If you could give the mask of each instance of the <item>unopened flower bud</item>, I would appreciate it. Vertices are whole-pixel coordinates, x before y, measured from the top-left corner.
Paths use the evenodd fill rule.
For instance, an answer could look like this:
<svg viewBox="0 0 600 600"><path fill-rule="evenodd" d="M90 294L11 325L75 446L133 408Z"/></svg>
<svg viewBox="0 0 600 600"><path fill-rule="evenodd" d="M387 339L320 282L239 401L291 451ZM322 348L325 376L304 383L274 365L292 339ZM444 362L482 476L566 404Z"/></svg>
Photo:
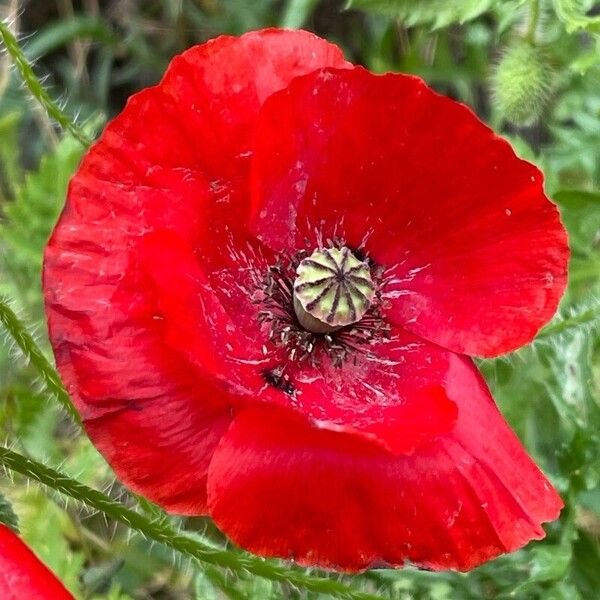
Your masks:
<svg viewBox="0 0 600 600"><path fill-rule="evenodd" d="M505 119L517 125L528 125L536 121L540 116L548 100L554 77L554 72L545 51L525 40L521 40L507 48L496 67L493 79L493 101L496 108Z"/></svg>

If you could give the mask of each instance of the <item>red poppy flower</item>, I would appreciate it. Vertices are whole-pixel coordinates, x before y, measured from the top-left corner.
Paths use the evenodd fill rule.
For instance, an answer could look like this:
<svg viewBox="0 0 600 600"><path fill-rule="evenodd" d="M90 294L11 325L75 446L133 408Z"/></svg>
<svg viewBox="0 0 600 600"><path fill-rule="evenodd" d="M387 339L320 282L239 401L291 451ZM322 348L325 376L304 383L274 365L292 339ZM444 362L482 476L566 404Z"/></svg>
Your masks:
<svg viewBox="0 0 600 600"><path fill-rule="evenodd" d="M0 523L0 597L4 600L74 600L73 596L68 592L52 572L44 565L24 542L10 529Z"/></svg>
<svg viewBox="0 0 600 600"><path fill-rule="evenodd" d="M397 74L376 75L346 62L337 48L306 32L267 30L236 37L220 37L174 58L160 84L136 94L88 153L71 182L66 207L46 250L44 280L50 334L60 372L92 439L125 483L175 514L208 514L236 543L258 554L296 559L299 563L354 570L376 565L401 565L407 560L432 569L468 569L544 535L541 523L556 518L563 504L500 415L486 385L468 355L495 356L526 344L554 313L565 285L568 246L556 207L544 196L541 172L522 160L465 106L433 92L419 78Z"/></svg>

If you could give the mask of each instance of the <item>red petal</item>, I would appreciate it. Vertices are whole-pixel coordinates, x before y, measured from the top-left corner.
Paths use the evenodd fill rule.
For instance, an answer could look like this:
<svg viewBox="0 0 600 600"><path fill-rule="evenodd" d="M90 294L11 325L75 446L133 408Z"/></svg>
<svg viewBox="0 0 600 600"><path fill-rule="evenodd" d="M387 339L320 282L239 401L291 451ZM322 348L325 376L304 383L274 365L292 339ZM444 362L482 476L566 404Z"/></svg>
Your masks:
<svg viewBox="0 0 600 600"><path fill-rule="evenodd" d="M191 246L175 233L165 230L158 230L144 237L141 249L141 268L148 273L157 291L157 305L164 323L165 332L164 341L175 352L183 354L201 370L218 377L231 393L243 394L254 393L264 385L264 379L259 375L261 365L264 361L260 345L243 335L219 301L201 267L200 263Z"/></svg>
<svg viewBox="0 0 600 600"><path fill-rule="evenodd" d="M540 327L553 315L565 286L568 251L566 235L555 206L544 195L541 173L532 165L517 158L507 142L495 136L467 107L435 93L416 77L394 74L377 76L359 68L347 71L327 70L301 78L265 102L257 128L253 178L254 231L275 250L314 238L314 229L321 229L324 239L337 233L355 247L368 235L367 249L378 262L388 267L392 282L385 288L392 305L389 316L393 321L434 342L461 353L490 356L509 351L531 340Z"/></svg>
<svg viewBox="0 0 600 600"><path fill-rule="evenodd" d="M113 468L119 479L133 491L153 501L172 513L183 515L201 515L207 513L206 494L207 470L216 445L231 422L231 409L223 406L224 398L205 381L197 380L192 385L175 387L165 397L146 402L143 408L126 408L85 421L86 430L96 446Z"/></svg>
<svg viewBox="0 0 600 600"><path fill-rule="evenodd" d="M87 154L70 185L67 204L45 252L44 285L50 335L60 373L93 439L126 485L175 512L204 513L206 471L214 445L229 422L235 390L223 380L227 357L213 352L217 346L216 332L225 349L226 334L220 331L227 318L205 284L201 269L227 261L222 240L244 228L248 202L247 178L252 132L260 107L267 96L286 85L294 77L326 65L346 66L339 49L309 33L268 30L248 34L240 38L223 37L193 48L173 60L161 84L133 96L124 111L108 125L102 137ZM204 303L221 321L211 332L201 308ZM161 240L166 246L162 255L159 245L165 229L171 231L176 242ZM204 256L200 270L189 248ZM254 347L247 344L244 359Z"/></svg>
<svg viewBox="0 0 600 600"><path fill-rule="evenodd" d="M199 370L199 378L209 372L231 396L230 404L236 406L261 401L292 407L305 415L320 427L358 433L374 439L394 452L407 453L452 428L456 418L456 405L447 395L453 393L448 353L405 332L395 331L391 337L372 344L365 344L348 358L342 368L333 366L330 359L318 352L319 365L313 367L309 361L291 362L284 353L262 353L262 346L272 346L253 313L254 338L246 337L243 331L235 326L214 295L191 248L172 232L157 231L145 237L141 252L143 269L150 273L158 295L158 307L165 331L164 341L172 350L186 356ZM288 383L294 388L292 394L265 384L264 371L270 371L284 364ZM243 299L237 299L241 312Z"/></svg>
<svg viewBox="0 0 600 600"><path fill-rule="evenodd" d="M43 564L31 550L17 535L4 525L0 524L0 599L5 600L74 600L74 598L51 571Z"/></svg>
<svg viewBox="0 0 600 600"><path fill-rule="evenodd" d="M287 398L287 404L306 416L316 426L334 431L353 432L376 441L393 453L410 453L420 446L449 431L455 424L457 413L454 398L462 393L462 389L456 391L452 354L398 329L390 338L371 345L366 345L350 356L341 367L334 367L329 359L321 357L319 366L310 366L309 361L288 364L285 368L295 392Z"/></svg>
<svg viewBox="0 0 600 600"><path fill-rule="evenodd" d="M356 436L315 428L300 417L274 408L252 408L241 413L221 440L210 465L208 487L210 513L222 530L242 547L261 555L293 558L302 564L354 570L387 565L400 566L407 560L427 568L468 570L506 551L511 551L545 535L540 523L557 518L562 503L553 488L534 465L500 415L477 371L469 360L454 355L452 370L458 408L458 419L454 430L408 455L392 455L379 446Z"/></svg>
<svg viewBox="0 0 600 600"><path fill-rule="evenodd" d="M206 469L219 434L228 425L231 397L222 387L217 388L214 376L186 362L182 353L172 350L166 343L169 325L162 316L157 289L143 268L140 239L136 240L135 227L145 228L123 218L117 226L114 218L104 216L111 208L101 209L99 198L89 193L89 204L85 205L85 188L75 181L71 188L72 195L61 222L46 250L44 280L49 329L58 368L68 391L83 419L90 437L109 461L121 479L134 490L174 511L198 513L205 511ZM79 221L80 207L87 219ZM167 210L164 219L169 222Z"/></svg>
<svg viewBox="0 0 600 600"><path fill-rule="evenodd" d="M100 181L116 182L125 190L133 189L143 197L149 187L162 191L163 207L173 199L173 188L180 185L178 180L195 182L196 194L194 205L196 243L202 246L205 262L220 265L225 257L222 249L228 235L244 234L248 208L247 182L255 123L261 106L267 97L288 85L293 78L326 66L349 67L339 48L307 32L268 29L249 33L241 37L222 36L195 47L174 58L159 85L145 90L131 97L124 111L108 125L100 141L87 156L79 172L80 179L87 174Z"/></svg>

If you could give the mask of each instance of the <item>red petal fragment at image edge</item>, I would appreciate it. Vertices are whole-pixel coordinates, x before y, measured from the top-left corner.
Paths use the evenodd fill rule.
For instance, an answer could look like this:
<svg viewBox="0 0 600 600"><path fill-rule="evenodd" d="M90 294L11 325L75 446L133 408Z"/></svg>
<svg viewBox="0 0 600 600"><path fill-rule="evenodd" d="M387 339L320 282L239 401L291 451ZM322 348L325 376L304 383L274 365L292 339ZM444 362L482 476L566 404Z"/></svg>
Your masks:
<svg viewBox="0 0 600 600"><path fill-rule="evenodd" d="M4 525L0 523L0 599L5 600L74 600L73 596L69 593L58 579L37 557L32 551L13 531Z"/></svg>

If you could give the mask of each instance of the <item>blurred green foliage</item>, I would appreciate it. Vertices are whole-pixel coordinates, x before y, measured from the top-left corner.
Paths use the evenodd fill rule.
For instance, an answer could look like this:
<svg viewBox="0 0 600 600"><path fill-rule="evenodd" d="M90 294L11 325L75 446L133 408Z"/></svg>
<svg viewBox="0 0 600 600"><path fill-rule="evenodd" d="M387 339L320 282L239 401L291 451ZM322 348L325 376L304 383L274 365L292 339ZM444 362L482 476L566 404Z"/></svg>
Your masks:
<svg viewBox="0 0 600 600"><path fill-rule="evenodd" d="M7 18L51 96L92 133L121 108L129 94L158 80L171 57L188 46L225 32L237 34L268 25L304 26L343 46L348 57L376 71L392 70L416 73L437 89L470 105L499 132L510 138L519 154L543 167L548 191L560 205L572 246L569 289L558 315L533 344L509 356L479 363L502 409L523 442L560 491L567 504L559 522L548 525L548 538L466 574L425 572L408 568L403 571L372 571L348 580L353 586L398 599L518 599L583 600L600 597L600 419L598 326L600 322L600 69L600 5L589 0L352 0L348 3L324 0L184 0L116 1L29 0L22 10L11 0L0 6L0 16ZM0 518L18 527L26 539L80 599L127 599L318 598L289 586L209 568L198 568L108 522L18 478L0 481ZM47 350L40 287L41 250L61 209L69 179L84 150L77 141L61 133L31 99L3 54L0 58L0 295L9 297L16 311L30 324L40 345ZM0 431L15 449L33 458L60 466L70 475L129 503L134 502L119 486L99 454L42 389L35 370L22 359L8 338L0 351ZM513 75L502 61L507 49L527 43L548 63L553 77L526 128L499 99ZM212 525L199 518L175 522L222 542ZM166 518L157 508L142 502L151 517Z"/></svg>

